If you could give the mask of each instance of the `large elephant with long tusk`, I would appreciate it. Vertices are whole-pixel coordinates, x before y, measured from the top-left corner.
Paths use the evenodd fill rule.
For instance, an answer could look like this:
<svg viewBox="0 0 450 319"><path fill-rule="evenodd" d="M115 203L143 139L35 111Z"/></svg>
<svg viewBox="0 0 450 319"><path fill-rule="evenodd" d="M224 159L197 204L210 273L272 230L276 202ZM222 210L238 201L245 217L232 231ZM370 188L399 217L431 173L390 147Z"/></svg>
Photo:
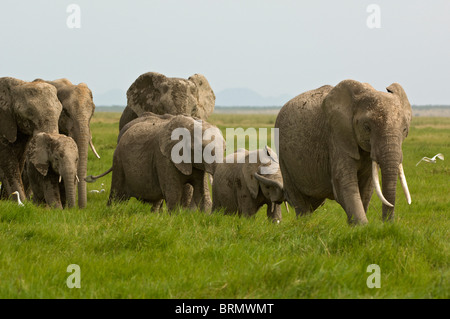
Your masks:
<svg viewBox="0 0 450 319"><path fill-rule="evenodd" d="M275 126L279 131L279 152L280 164L287 200L295 209L298 216L314 211L327 199L336 200L345 210L349 223L367 223L366 214L374 188L383 204L382 211L383 220L393 219L396 193L396 184L399 177L408 203L412 203L403 169L402 143L407 136L412 116L411 107L404 90L397 82L387 87L387 92L378 91L368 84L352 80L344 80L334 87L328 85L299 95L285 104L278 115ZM380 187L378 173L381 168L382 184Z"/></svg>
<svg viewBox="0 0 450 319"><path fill-rule="evenodd" d="M95 105L93 101L93 96L91 91L85 83L81 83L76 85L71 83L68 79L64 78L45 82L52 85L57 88L57 96L63 107L58 123L59 129L59 133L72 137L77 145L79 158L77 175L80 181L78 184L78 204L79 208L85 208L87 201L87 193L85 180L87 171L88 151L90 147L97 158L101 158L96 151L92 141L92 137L90 129L90 122L95 110ZM43 81L44 80L38 79L33 82Z"/></svg>

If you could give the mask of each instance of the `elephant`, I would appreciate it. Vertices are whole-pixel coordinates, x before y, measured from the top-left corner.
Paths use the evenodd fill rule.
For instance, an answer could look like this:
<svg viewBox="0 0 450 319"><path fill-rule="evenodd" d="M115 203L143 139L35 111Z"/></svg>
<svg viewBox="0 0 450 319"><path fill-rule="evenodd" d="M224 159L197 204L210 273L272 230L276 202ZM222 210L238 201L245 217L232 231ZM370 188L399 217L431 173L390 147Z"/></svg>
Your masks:
<svg viewBox="0 0 450 319"><path fill-rule="evenodd" d="M58 121L62 110L62 106L57 96L57 91L55 87L49 84L42 82L27 82L10 77L0 78L0 166L3 173L2 181L7 196L16 190L22 200L26 197L21 176L25 161L25 151L29 142L34 135L41 132L50 133L58 133Z"/></svg>
<svg viewBox="0 0 450 319"><path fill-rule="evenodd" d="M166 114L192 116L203 120L207 120L208 116L213 112L215 103L215 95L206 78L200 74L195 74L187 79L177 78L171 78L159 73L153 72L149 72L141 75L134 81L127 91L127 105L122 114L119 125L119 131L129 122L146 112L150 112L161 115Z"/></svg>
<svg viewBox="0 0 450 319"><path fill-rule="evenodd" d="M250 152L243 149L233 154L228 155L224 163L218 164L214 174L214 180L212 188L213 202L212 210L217 211L222 209L227 214L237 213L248 217L256 214L261 206L267 203L267 217L275 222L280 222L282 217L280 204L285 200L283 186L283 182L276 154L268 147L264 149L254 150ZM264 167L269 172L263 172Z"/></svg>
<svg viewBox="0 0 450 319"><path fill-rule="evenodd" d="M213 112L215 104L215 95L206 78L200 74L195 74L187 79L177 78L169 78L162 74L154 72L149 72L141 75L134 81L127 91L127 105L123 112L119 122L119 131L122 131L125 125L147 112L162 115L166 114L190 116L204 120ZM183 200L187 202L182 205L187 206L191 200L193 192L192 186L187 184L184 191ZM210 208L212 204L209 193L208 180L208 176L205 174L204 191L206 194L206 205ZM93 182L92 175L86 179L89 182Z"/></svg>
<svg viewBox="0 0 450 319"><path fill-rule="evenodd" d="M206 199L209 194L205 194L205 172L213 174L217 165L216 157L222 160L225 142L219 129L205 121L182 115L158 115L151 113L147 113L129 123L122 129L113 158L111 188L108 205L134 197L144 202L151 203L153 211L159 210L164 199L169 212L173 210L178 206L186 206L187 201L183 201L183 191L186 184L192 185L193 193L189 208L198 208L203 211L209 211ZM176 140L181 136L182 140Z"/></svg>
<svg viewBox="0 0 450 319"><path fill-rule="evenodd" d="M91 91L85 83L81 83L77 85L73 84L65 78L45 82L54 86L57 90L57 95L63 107L59 120L59 133L66 135L74 139L77 145L79 158L78 165L77 174L80 179L78 186L78 208L84 208L87 203L87 191L85 179L87 171L88 151L90 145L95 157L100 158L93 144L90 128L90 122L95 110L95 105L93 101L93 96ZM44 81L41 79L36 79L35 82Z"/></svg>
<svg viewBox="0 0 450 319"><path fill-rule="evenodd" d="M368 223L366 215L374 188L382 203L382 219L386 221L394 218L394 210L397 178L399 175L408 203L412 203L403 169L402 143L407 136L412 116L412 110L405 91L400 84L394 83L387 87L387 92L377 91L369 84L347 79L340 82L334 87L326 85L314 90L308 91L293 98L284 105L278 114L275 125L279 132L279 151L280 165L287 200L295 208L297 216L311 213L324 203L325 199L336 200L345 210L349 225ZM379 181L378 171L381 166L382 192Z"/></svg>
<svg viewBox="0 0 450 319"><path fill-rule="evenodd" d="M76 185L79 180L77 175L78 161L78 149L76 143L72 138L62 134L56 133L37 133L31 140L26 152L26 172L33 195L33 202L38 204L45 203L52 207L62 209L67 201L68 208L74 207L76 203Z"/></svg>

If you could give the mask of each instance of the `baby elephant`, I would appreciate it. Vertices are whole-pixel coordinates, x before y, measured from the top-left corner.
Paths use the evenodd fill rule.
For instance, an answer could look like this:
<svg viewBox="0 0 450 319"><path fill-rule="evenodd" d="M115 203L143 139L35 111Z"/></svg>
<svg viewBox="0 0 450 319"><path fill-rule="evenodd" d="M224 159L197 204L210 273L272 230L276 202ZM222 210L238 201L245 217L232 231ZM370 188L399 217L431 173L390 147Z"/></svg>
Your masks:
<svg viewBox="0 0 450 319"><path fill-rule="evenodd" d="M27 150L26 163L26 170L33 195L32 198L34 203L38 204L45 203L52 207L59 208L63 208L67 202L69 208L75 206L76 198L76 187L78 180L77 174L78 160L78 150L75 141L70 137L56 133L37 133L31 140Z"/></svg>
<svg viewBox="0 0 450 319"><path fill-rule="evenodd" d="M276 155L271 149L266 146L266 148L249 152L243 149L226 157L224 163L218 164L214 175L212 191L213 199L213 210L217 210L224 209L225 214L237 213L240 215L249 216L256 214L260 207L267 203L267 214L268 218L275 222L280 222L282 217L280 205L285 199L283 188L283 182Z"/></svg>

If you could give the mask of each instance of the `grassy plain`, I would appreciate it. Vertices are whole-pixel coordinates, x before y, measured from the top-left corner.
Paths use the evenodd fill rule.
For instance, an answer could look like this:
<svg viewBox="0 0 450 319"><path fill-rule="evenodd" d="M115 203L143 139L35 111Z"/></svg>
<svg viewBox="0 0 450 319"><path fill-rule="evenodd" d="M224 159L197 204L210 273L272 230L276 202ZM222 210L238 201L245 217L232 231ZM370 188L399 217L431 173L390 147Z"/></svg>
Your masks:
<svg viewBox="0 0 450 319"><path fill-rule="evenodd" d="M304 218L296 218L293 209L288 214L283 206L283 222L277 225L267 221L264 208L252 219L182 210L172 213L150 213L149 206L134 200L107 208L111 174L88 186L88 191L106 189L101 193L88 193L88 208L81 210L76 209L54 210L35 206L27 202L23 208L11 202L0 202L0 298L322 298L450 298L449 238L450 218L450 200L449 193L450 167L448 159L434 164L422 163L416 167L416 163L424 156L432 156L440 152L450 157L450 118L413 118L410 134L404 144L404 166L413 202L408 206L399 185L395 222L381 222L381 203L374 194L368 213L369 225L361 227L348 227L343 209L333 201L328 201L313 214ZM99 174L110 167L118 133L119 113L96 113L91 125L95 144L102 158L98 159L89 153L88 174ZM213 114L209 120L225 132L225 127L273 127L276 114ZM81 270L81 289L69 289L66 284L69 264L78 264ZM366 281L371 274L366 268L373 263L380 266L381 288L368 288Z"/></svg>

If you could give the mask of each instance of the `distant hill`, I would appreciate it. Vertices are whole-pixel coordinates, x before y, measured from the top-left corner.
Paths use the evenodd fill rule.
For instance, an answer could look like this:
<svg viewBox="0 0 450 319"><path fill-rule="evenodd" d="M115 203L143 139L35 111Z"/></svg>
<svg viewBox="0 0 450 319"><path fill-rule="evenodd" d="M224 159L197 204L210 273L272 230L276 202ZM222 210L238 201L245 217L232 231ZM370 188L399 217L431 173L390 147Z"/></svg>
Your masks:
<svg viewBox="0 0 450 319"><path fill-rule="evenodd" d="M120 89L113 89L101 94L93 94L94 102L96 106L126 106L127 102L126 96L126 92Z"/></svg>
<svg viewBox="0 0 450 319"><path fill-rule="evenodd" d="M293 97L291 95L285 94L273 97L265 97L250 89L244 88L230 88L216 93L216 106L277 106L281 107ZM127 102L126 96L126 92L120 89L113 89L101 94L94 94L94 103L99 106L126 106Z"/></svg>
<svg viewBox="0 0 450 319"><path fill-rule="evenodd" d="M292 96L285 94L279 96L271 97L264 97L258 93L250 89L244 88L230 88L216 93L216 106L282 106L292 98Z"/></svg>
<svg viewBox="0 0 450 319"><path fill-rule="evenodd" d="M273 97L265 97L250 89L244 88L230 88L216 93L216 113L228 113L232 112L241 113L277 113L281 107L293 97L287 94ZM101 94L94 94L94 102L96 106L96 111L101 112L122 112L127 103L126 92L120 89L113 89ZM450 105L412 105L413 113L414 116L437 116L450 117Z"/></svg>

